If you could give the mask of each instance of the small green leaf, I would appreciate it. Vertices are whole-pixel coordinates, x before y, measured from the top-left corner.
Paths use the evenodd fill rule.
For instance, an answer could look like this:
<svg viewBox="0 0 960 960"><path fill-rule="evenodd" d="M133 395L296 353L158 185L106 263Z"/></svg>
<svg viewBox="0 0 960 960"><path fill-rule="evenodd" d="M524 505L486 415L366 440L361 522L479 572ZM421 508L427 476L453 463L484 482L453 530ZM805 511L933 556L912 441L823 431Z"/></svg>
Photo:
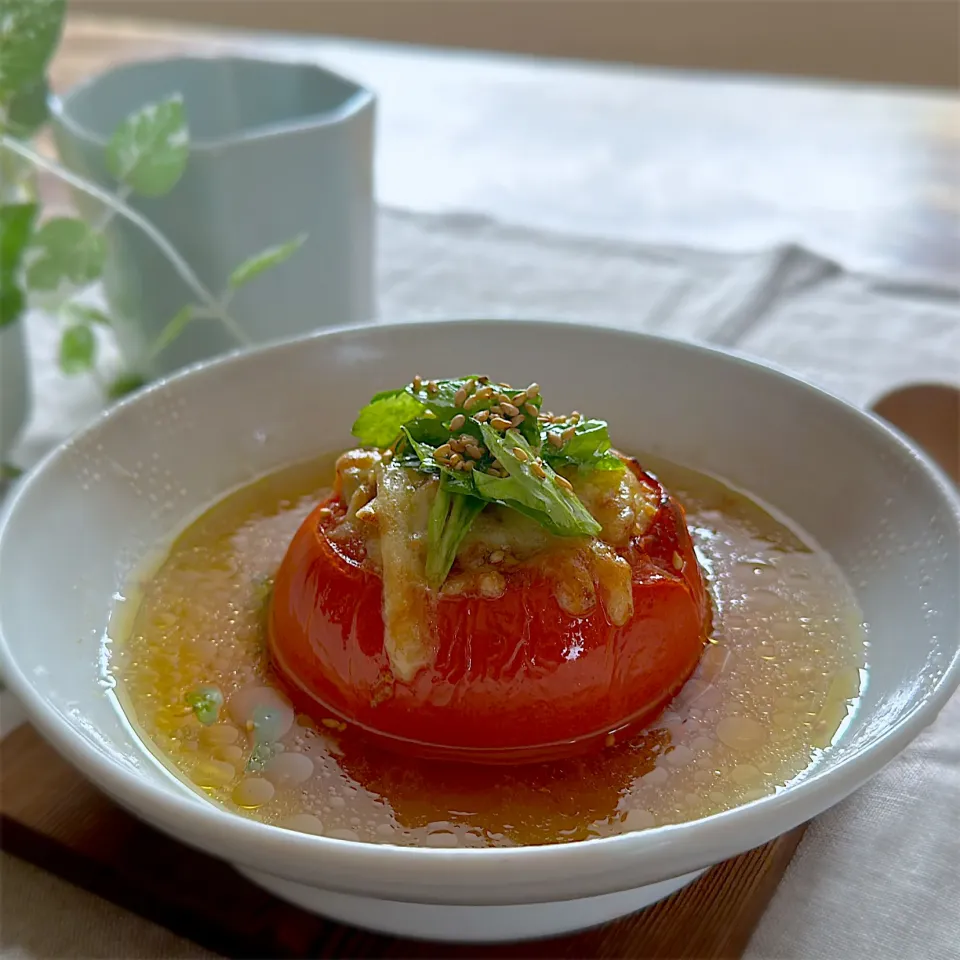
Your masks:
<svg viewBox="0 0 960 960"><path fill-rule="evenodd" d="M13 136L20 139L26 139L32 136L49 118L48 102L49 90L45 77L40 79L18 91L10 102L7 108L6 125L7 131Z"/></svg>
<svg viewBox="0 0 960 960"><path fill-rule="evenodd" d="M542 456L555 466L567 463L602 470L624 470L624 464L615 453L610 452L611 444L608 429L608 425L604 420L580 420L575 426L573 436L558 448L549 442L545 436L551 429L545 431ZM566 427L562 425L551 428L554 433L561 434Z"/></svg>
<svg viewBox="0 0 960 960"><path fill-rule="evenodd" d="M424 410L424 404L410 395L402 392L373 401L361 410L352 428L353 435L365 445L384 448L390 446L397 438L405 424L414 419Z"/></svg>
<svg viewBox="0 0 960 960"><path fill-rule="evenodd" d="M487 499L496 500L533 518L550 531L560 536L596 536L601 532L601 526L572 491L568 490L556 481L557 476L547 462L542 463L543 476L537 476L530 470L536 454L519 431L512 429L502 435L484 423L482 427L485 444L509 474L505 479L474 471L473 478L479 495ZM524 456L517 456L518 448Z"/></svg>
<svg viewBox="0 0 960 960"><path fill-rule="evenodd" d="M462 493L452 493L441 483L431 509L428 521L428 542L425 571L428 584L434 589L439 589L449 573L460 545L477 517L486 505L485 501Z"/></svg>
<svg viewBox="0 0 960 960"><path fill-rule="evenodd" d="M76 324L85 324L112 326L112 321L107 315L98 309L85 304L69 302L63 306L63 312L70 321Z"/></svg>
<svg viewBox="0 0 960 960"><path fill-rule="evenodd" d="M199 722L204 725L210 725L218 719L220 709L223 705L224 699L222 692L216 687L210 686L203 686L189 692L185 696L185 701L192 709Z"/></svg>
<svg viewBox="0 0 960 960"><path fill-rule="evenodd" d="M36 203L6 204L0 206L0 328L16 322L25 307L25 297L21 286L20 267L24 252L29 242L37 210Z"/></svg>
<svg viewBox="0 0 960 960"><path fill-rule="evenodd" d="M0 99L5 99L34 84L43 76L47 65L59 41L67 0L3 0L0 4Z"/></svg>
<svg viewBox="0 0 960 960"><path fill-rule="evenodd" d="M118 127L106 148L106 162L111 175L143 196L156 197L169 192L176 184L184 172L189 157L189 136L184 113L182 97L178 94L158 103L147 105L129 116Z"/></svg>
<svg viewBox="0 0 960 960"><path fill-rule="evenodd" d="M12 278L0 277L0 329L14 323L22 313L25 305L25 300L22 289L13 282Z"/></svg>
<svg viewBox="0 0 960 960"><path fill-rule="evenodd" d="M34 236L28 252L29 263L26 276L28 286L34 290L47 291L56 290L64 280L77 286L87 284L97 279L102 271L105 255L105 245L102 236L95 232L82 220L75 218L58 217L45 222Z"/></svg>
<svg viewBox="0 0 960 960"><path fill-rule="evenodd" d="M136 373L128 372L119 375L107 386L107 395L109 399L116 400L136 391L146 385L145 378Z"/></svg>
<svg viewBox="0 0 960 960"><path fill-rule="evenodd" d="M96 338L88 325L74 325L67 328L62 335L59 354L59 363L61 371L68 375L74 375L89 371L93 366L96 354Z"/></svg>
<svg viewBox="0 0 960 960"><path fill-rule="evenodd" d="M161 332L154 344L151 351L151 356L156 356L173 343L195 316L195 305L187 304L179 310L175 316L170 320Z"/></svg>
<svg viewBox="0 0 960 960"><path fill-rule="evenodd" d="M307 238L306 234L302 234L285 243L269 248L249 258L239 265L231 274L228 283L231 288L236 289L250 281L263 272L285 261L300 248Z"/></svg>

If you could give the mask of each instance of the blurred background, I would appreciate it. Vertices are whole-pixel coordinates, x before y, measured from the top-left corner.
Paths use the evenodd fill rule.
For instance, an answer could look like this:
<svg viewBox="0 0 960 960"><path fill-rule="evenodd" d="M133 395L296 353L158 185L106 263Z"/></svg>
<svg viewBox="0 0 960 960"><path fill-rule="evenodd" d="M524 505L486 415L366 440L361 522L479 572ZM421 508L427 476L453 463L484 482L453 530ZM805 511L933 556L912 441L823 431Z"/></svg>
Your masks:
<svg viewBox="0 0 960 960"><path fill-rule="evenodd" d="M186 21L245 29L313 33L389 41L691 69L742 71L889 84L959 88L958 51L960 44L960 4L955 0L73 0L70 10L128 17Z"/></svg>

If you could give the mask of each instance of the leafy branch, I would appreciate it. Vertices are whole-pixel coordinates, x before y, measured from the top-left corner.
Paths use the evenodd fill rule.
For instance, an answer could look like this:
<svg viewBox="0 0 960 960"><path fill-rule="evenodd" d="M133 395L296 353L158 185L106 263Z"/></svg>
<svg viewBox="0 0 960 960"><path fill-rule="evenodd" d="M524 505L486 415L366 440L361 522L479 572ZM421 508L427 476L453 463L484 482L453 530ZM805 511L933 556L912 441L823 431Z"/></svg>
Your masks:
<svg viewBox="0 0 960 960"><path fill-rule="evenodd" d="M27 307L28 297L44 307L57 310L64 324L59 349L60 368L68 376L94 371L97 357L96 327L115 325L110 315L82 301L99 283L109 252L108 225L119 215L142 230L165 256L197 300L178 310L150 347L150 360L168 348L193 321L218 321L240 346L251 342L228 310L235 291L262 273L282 263L297 251L307 237L302 235L250 257L233 270L222 293L214 296L164 234L126 202L130 196L162 197L175 188L189 162L189 133L182 96L176 95L138 109L119 125L105 148L105 165L118 184L115 193L103 189L38 153L27 141L47 120L45 69L60 37L66 0L0 0L0 173L4 174L0 192L0 327L15 322ZM42 169L103 204L103 214L92 223L76 217L42 218L35 197L35 170ZM107 388L112 398L143 385L143 377L128 371Z"/></svg>

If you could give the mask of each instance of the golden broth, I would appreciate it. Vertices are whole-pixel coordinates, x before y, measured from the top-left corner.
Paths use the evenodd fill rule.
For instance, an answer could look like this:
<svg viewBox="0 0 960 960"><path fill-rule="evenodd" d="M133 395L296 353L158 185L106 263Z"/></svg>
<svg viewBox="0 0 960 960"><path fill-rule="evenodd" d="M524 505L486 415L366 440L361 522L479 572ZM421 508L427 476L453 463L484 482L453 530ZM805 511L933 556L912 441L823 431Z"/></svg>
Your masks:
<svg viewBox="0 0 960 960"><path fill-rule="evenodd" d="M851 591L829 558L751 499L706 476L662 462L650 465L687 508L689 527L708 578L715 609L714 635L697 671L664 715L647 733L583 758L528 767L494 768L423 762L383 754L331 719L293 715L270 673L263 629L271 580L300 521L328 490L334 460L328 458L282 470L222 499L178 537L160 567L133 586L115 620L110 648L119 702L157 754L195 788L237 813L293 829L364 841L443 846L495 846L572 841L704 817L774 792L809 769L855 709L865 669L866 644L861 617ZM184 698L193 690L213 686L226 698L215 723L203 725ZM255 710L270 707L276 743L266 750L255 742Z"/></svg>

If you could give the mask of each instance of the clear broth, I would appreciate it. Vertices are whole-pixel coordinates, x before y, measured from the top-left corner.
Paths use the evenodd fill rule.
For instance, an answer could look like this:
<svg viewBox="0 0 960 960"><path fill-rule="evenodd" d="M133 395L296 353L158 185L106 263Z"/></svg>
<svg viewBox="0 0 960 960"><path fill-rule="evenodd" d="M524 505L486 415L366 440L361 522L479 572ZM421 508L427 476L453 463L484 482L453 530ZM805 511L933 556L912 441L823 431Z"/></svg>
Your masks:
<svg viewBox="0 0 960 960"><path fill-rule="evenodd" d="M701 818L776 792L811 769L854 713L866 674L866 637L854 595L833 562L803 534L747 496L708 476L666 463L645 461L685 505L692 536L708 578L715 611L713 637L695 674L661 718L644 734L576 760L516 768L492 768L410 760L379 751L331 718L312 719L289 710L270 671L265 649L264 621L271 580L298 525L330 487L333 457L278 471L222 499L178 536L161 564L134 584L113 621L109 649L120 705L159 758L196 789L236 813L287 828L347 839L413 845L478 847L567 842ZM202 725L184 697L203 684L219 687L226 700L215 723ZM258 750L251 731L252 710L272 703L280 716L277 741L267 753Z"/></svg>

